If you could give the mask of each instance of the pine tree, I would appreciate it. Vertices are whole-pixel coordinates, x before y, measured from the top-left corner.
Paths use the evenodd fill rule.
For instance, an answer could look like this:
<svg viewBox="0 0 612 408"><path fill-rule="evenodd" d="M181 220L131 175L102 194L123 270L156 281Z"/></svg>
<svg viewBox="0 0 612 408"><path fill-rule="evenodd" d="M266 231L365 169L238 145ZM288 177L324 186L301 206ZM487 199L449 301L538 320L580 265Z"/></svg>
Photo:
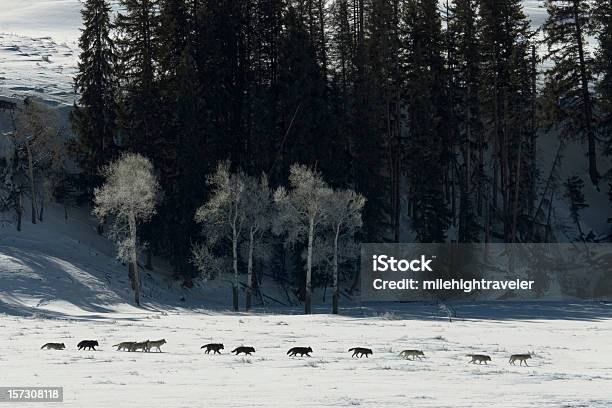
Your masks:
<svg viewBox="0 0 612 408"><path fill-rule="evenodd" d="M159 5L157 0L121 0L122 12L119 13L115 23L118 33L116 43L118 47L119 65L122 92L120 97L121 107L121 145L132 151L142 153L154 160L159 140L159 93L156 70L159 44Z"/></svg>
<svg viewBox="0 0 612 408"><path fill-rule="evenodd" d="M152 244L147 253L147 260L151 259L153 249L160 250L170 260L177 274L181 274L187 279L191 278L188 266L190 240L196 236L197 230L192 226L193 216L198 203L193 197L193 193L202 191L198 178L194 178L194 173L186 179L182 179L186 173L185 168L190 167L196 172L200 170L194 157L184 155L187 145L197 155L202 153L197 148L196 138L198 97L192 96L199 91L198 78L193 69L192 49L190 45L192 20L189 14L188 4L182 0L162 0L160 4L160 23L157 35L160 45L157 51L159 95L160 102L160 139L155 149L156 162L162 187L166 194L166 198L160 207L154 224L149 226ZM149 267L153 266L147 261Z"/></svg>
<svg viewBox="0 0 612 408"><path fill-rule="evenodd" d="M457 0L450 8L447 36L451 39L448 60L450 84L449 88L452 113L452 122L456 125L457 143L460 153L460 157L453 156L459 170L459 218L457 238L459 242L474 242L479 240L479 233L475 213L482 213L482 189L484 181L484 138L480 107L481 102L479 92L480 71L478 5L477 0Z"/></svg>
<svg viewBox="0 0 612 408"><path fill-rule="evenodd" d="M443 42L440 17L435 0L412 0L407 2L403 15L403 24L405 31L401 46L407 51L404 62L407 75L404 92L406 96L408 123L408 148L406 152L408 164L407 175L410 181L411 214L418 242L444 242L450 219L444 193L444 173L449 160L447 119L448 119L445 68L445 62L442 56Z"/></svg>
<svg viewBox="0 0 612 408"><path fill-rule="evenodd" d="M399 27L399 2L394 0L375 0L366 6L363 2L359 2L357 18L357 42L355 51L356 81L354 85L355 97L353 119L356 178L359 190L367 197L368 203L364 215L366 222L365 232L375 241L400 241L400 186L402 153L401 142L401 83ZM375 172L370 171L373 167L380 169Z"/></svg>
<svg viewBox="0 0 612 408"><path fill-rule="evenodd" d="M597 146L594 125L594 98L592 94L594 61L586 42L586 37L593 34L593 27L591 2L587 0L547 0L546 5L549 16L544 25L545 41L548 47L548 57L553 63L553 67L547 71L545 88L546 108L545 114L549 122L560 125L565 131L564 136L578 135L584 139L588 147L589 175L592 183L597 187L601 177L597 167Z"/></svg>
<svg viewBox="0 0 612 408"><path fill-rule="evenodd" d="M601 123L602 134L608 134L612 129L612 1L600 1L595 12L598 27L597 31L598 43L598 47L596 55L596 70L600 77L597 88L601 102L600 108L602 112ZM612 136L605 141L607 154L612 154Z"/></svg>
<svg viewBox="0 0 612 408"><path fill-rule="evenodd" d="M284 181L289 167L296 162L313 164L321 162L320 166L325 166L332 163L329 159L330 128L331 118L329 112L326 91L326 80L323 71L317 60L317 50L309 31L307 21L303 21L299 9L290 6L283 17L284 31L279 39L278 74L276 87L278 123L277 144L271 177ZM324 167L319 167L324 172Z"/></svg>
<svg viewBox="0 0 612 408"><path fill-rule="evenodd" d="M492 176L484 194L490 197L485 217L486 241L494 231L493 219L501 219L504 239L512 242L514 221L520 211L516 199L523 191L521 186L526 187L517 175L521 168L518 164L523 151L518 150L523 146L527 131L524 126L533 122L524 120L533 107L531 87L526 87L525 77L524 73L531 72L532 62L531 54L533 34L520 0L480 0L480 13L481 85L481 109L484 127L485 138L491 153ZM521 170L527 170L524 165Z"/></svg>
<svg viewBox="0 0 612 408"><path fill-rule="evenodd" d="M76 136L76 140L73 146L78 163L85 177L85 187L91 195L92 188L100 184L99 169L111 159L116 149L115 136L117 125L116 84L116 50L110 33L113 28L110 19L111 8L107 0L87 0L81 13L83 18L83 29L79 42L81 51L75 83L76 92L80 94L80 98L71 115L73 130Z"/></svg>
<svg viewBox="0 0 612 408"><path fill-rule="evenodd" d="M399 93L397 21L391 1L376 1L366 5L363 0L336 0L331 4L330 13L329 69L331 80L330 104L333 110L334 123L336 127L329 157L335 166L325 168L332 172L335 184L348 185L368 198L363 212L364 226L362 233L364 239L374 242L394 240L399 232L399 202L398 189L401 152L399 147L391 148L391 141L395 147L399 141L399 129L400 117L396 116ZM389 66L393 56L395 60L394 83L391 82ZM393 126L388 126L388 106L396 119ZM373 167L381 171L372 171Z"/></svg>

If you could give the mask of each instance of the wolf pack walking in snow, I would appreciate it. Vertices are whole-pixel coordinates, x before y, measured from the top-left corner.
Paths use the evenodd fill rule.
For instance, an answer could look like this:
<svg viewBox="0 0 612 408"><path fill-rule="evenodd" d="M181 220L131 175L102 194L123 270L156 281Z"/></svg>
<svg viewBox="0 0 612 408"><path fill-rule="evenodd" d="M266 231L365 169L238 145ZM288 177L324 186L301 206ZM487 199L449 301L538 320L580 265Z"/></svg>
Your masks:
<svg viewBox="0 0 612 408"><path fill-rule="evenodd" d="M119 351L136 352L138 351L147 353L154 349L158 352L162 352L161 347L168 342L164 339L153 341L149 340L138 342L133 341L123 342L111 346ZM425 354L422 350L410 349L404 349L397 356L403 359L412 361L419 360L426 358ZM309 346L307 347L293 347L288 350L286 354L291 357L312 357L313 349ZM520 366L524 365L528 367L527 360L532 358L535 353L532 352L521 354L512 354L507 364L514 365L517 360ZM362 358L364 355L367 359L374 354L372 348L360 347L353 347L347 350L352 353L351 358ZM481 365L483 363L486 365L492 361L491 356L484 354L465 354L471 359L468 363ZM205 349L204 354L220 354L224 347L224 343L209 343L200 347L200 349ZM83 340L77 344L78 350L88 350L99 351L94 347L99 347L98 341L94 340ZM230 351L237 356L241 354L249 356L256 352L254 347L241 345ZM51 350L64 350L66 347L64 343L46 343L40 348Z"/></svg>

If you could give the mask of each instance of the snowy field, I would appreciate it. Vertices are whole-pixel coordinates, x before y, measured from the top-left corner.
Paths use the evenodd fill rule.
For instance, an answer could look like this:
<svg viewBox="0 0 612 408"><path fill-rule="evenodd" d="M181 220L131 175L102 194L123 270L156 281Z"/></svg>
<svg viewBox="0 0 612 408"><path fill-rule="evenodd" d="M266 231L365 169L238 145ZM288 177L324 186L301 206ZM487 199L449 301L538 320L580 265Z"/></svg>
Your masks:
<svg viewBox="0 0 612 408"><path fill-rule="evenodd" d="M156 271L143 274L143 308L133 308L124 266L114 260L113 245L95 233L95 223L85 210L70 210L66 221L61 206L53 205L46 209L45 223L32 225L26 215L22 232L16 232L13 225L5 224L0 230L0 386L63 386L65 403L47 406L84 407L339 407L343 406L388 407L612 407L612 306L603 304L499 303L456 305L457 319L451 323L436 304L362 304L343 299L340 316L327 315L329 304L321 304L321 291L316 291L317 315L299 316L299 307L261 306L252 314L226 312L231 303L229 286L223 282L202 282L189 291L168 278L164 264L155 259ZM168 340L161 353L118 352L110 346L120 342L164 339ZM510 354L535 352L529 367L508 365ZM311 346L314 351L311 358L289 358L285 352L293 346ZM397 356L404 349L422 349L427 357L422 361L406 361ZM205 355L199 347L212 341L225 344L223 355ZM369 347L375 352L370 358L352 359L348 349L356 346ZM489 354L493 360L487 367L469 364L467 354ZM241 345L253 346L258 351L251 357L235 357L228 352ZM77 351L76 344L85 339L99 340L99 351ZM64 342L68 348L62 351L39 350L47 342ZM265 292L281 299L281 293L264 281ZM18 407L40 407L46 404L23 404Z"/></svg>
<svg viewBox="0 0 612 408"><path fill-rule="evenodd" d="M612 324L610 308L594 307L580 320L558 317L521 319L510 316L520 314L524 305L509 309L509 318L483 320L471 318L451 323L431 317L437 310L432 306L415 306L404 321L400 312L372 317L336 317L328 315L307 316L268 314L239 315L220 313L176 311L166 313L139 311L106 314L101 318L49 319L0 316L0 384L20 386L64 386L64 407L333 407L348 406L383 407L612 407ZM161 338L168 340L161 353L117 352L110 346L119 342ZM529 367L508 365L509 354L535 351ZM409 361L398 358L397 353L406 348L423 350L427 358L422 361ZM311 358L289 358L285 352L293 346L311 346L314 351ZM465 353L485 353L493 357L488 366L470 365ZM356 346L372 347L374 354L370 358L353 359L346 349ZM224 342L224 355L205 355L199 347L210 342ZM101 343L98 351L77 351L76 344L83 339L96 339ZM252 345L257 351L252 357L232 356L229 351L240 345ZM464 307L467 314L495 314L496 305L485 307ZM43 343L64 342L68 348L63 351L39 350ZM367 309L361 309L366 314L376 314Z"/></svg>

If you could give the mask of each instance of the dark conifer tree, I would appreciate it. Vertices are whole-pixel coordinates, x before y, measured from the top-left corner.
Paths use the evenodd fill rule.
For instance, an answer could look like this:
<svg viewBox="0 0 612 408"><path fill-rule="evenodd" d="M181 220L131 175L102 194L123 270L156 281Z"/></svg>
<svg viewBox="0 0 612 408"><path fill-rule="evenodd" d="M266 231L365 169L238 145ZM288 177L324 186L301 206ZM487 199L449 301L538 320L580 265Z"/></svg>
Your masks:
<svg viewBox="0 0 612 408"><path fill-rule="evenodd" d="M83 18L83 29L79 42L81 52L78 67L79 71L75 79L75 88L80 97L71 115L73 130L77 138L73 146L77 161L85 178L85 188L89 195L93 192L93 187L100 183L99 170L112 156L116 148L114 138L117 125L116 84L116 61L115 48L110 33L112 26L110 19L111 8L106 0L87 0L81 13Z"/></svg>
<svg viewBox="0 0 612 408"><path fill-rule="evenodd" d="M454 128L459 155L453 155L451 168L458 168L459 199L458 230L458 242L472 242L479 241L479 233L476 215L482 215L482 190L485 179L484 166L484 156L485 144L480 109L481 102L479 97L480 71L478 11L478 0L457 0L450 8L447 35L450 39L449 44L451 48L448 53L449 98L451 105Z"/></svg>
<svg viewBox="0 0 612 408"><path fill-rule="evenodd" d="M612 133L612 2L608 0L599 2L595 13L597 24L597 31L598 47L596 55L596 70L599 75L599 80L597 88L601 102L601 133L604 137ZM605 138L606 145L606 151L608 155L612 154L612 136Z"/></svg>
<svg viewBox="0 0 612 408"><path fill-rule="evenodd" d="M189 265L189 251L191 243L198 235L198 231L193 225L193 215L204 193L201 177L208 169L199 166L205 154L198 140L199 119L198 112L200 87L194 64L191 44L193 19L190 15L189 4L183 0L163 0L160 4L160 22L158 36L160 45L158 49L158 76L160 99L160 142L156 148L157 166L160 176L160 181L165 197L152 224L158 233L152 234L156 248L168 258L178 273L189 279L191 275Z"/></svg>
<svg viewBox="0 0 612 408"><path fill-rule="evenodd" d="M445 62L443 56L443 42L440 16L438 12L436 0L409 0L406 5L403 15L404 36L402 43L406 57L404 62L407 75L405 85L408 121L407 152L407 175L410 181L411 213L417 240L421 242L444 242L450 221L444 193L444 174L449 162L448 137L448 109L446 89Z"/></svg>
<svg viewBox="0 0 612 408"><path fill-rule="evenodd" d="M292 163L304 163L315 166L320 169L332 163L325 158L329 153L330 131L330 118L326 94L326 79L323 73L323 68L318 64L316 45L311 37L308 26L297 8L289 6L283 18L284 31L279 42L278 78L276 86L278 101L278 141L273 172L270 174L277 180L284 180Z"/></svg>
<svg viewBox="0 0 612 408"><path fill-rule="evenodd" d="M123 146L133 151L142 153L155 161L155 153L159 151L156 147L159 142L159 92L157 78L157 71L159 44L159 5L157 0L121 0L122 12L119 13L115 23L118 31L116 42L118 46L119 64L119 72L121 76L121 94L120 98L121 118L121 142Z"/></svg>
<svg viewBox="0 0 612 408"><path fill-rule="evenodd" d="M400 240L400 186L402 153L401 140L401 83L399 25L399 2L394 0L376 0L371 2L368 9L361 1L358 17L364 19L358 32L356 53L357 75L355 86L355 122L360 128L355 130L355 143L357 174L357 179L364 184L363 191L369 201L364 216L372 221L372 228L369 232L374 240L384 242ZM377 168L376 174L372 174L372 168Z"/></svg>
<svg viewBox="0 0 612 408"><path fill-rule="evenodd" d="M485 135L491 154L490 162L492 167L490 182L485 191L485 195L490 197L485 213L485 240L490 240L492 234L496 233L508 242L513 240L513 227L520 211L516 199L526 186L515 174L527 168L518 165L519 158L525 150L521 151L527 130L523 127L534 122L525 120L531 114L533 90L531 78L532 68L531 48L533 34L520 0L480 0L480 16L481 94L481 111ZM495 220L501 220L502 231L495 231Z"/></svg>
<svg viewBox="0 0 612 408"><path fill-rule="evenodd" d="M589 176L593 185L597 186L601 177L597 165L597 143L594 124L595 114L594 98L592 92L594 81L593 73L594 65L593 55L588 50L586 40L587 36L593 35L594 22L591 18L592 9L590 0L547 0L546 5L549 15L544 25L545 42L548 47L548 57L554 65L546 74L545 97L545 116L551 124L565 128L564 137L580 137L586 142L589 167Z"/></svg>

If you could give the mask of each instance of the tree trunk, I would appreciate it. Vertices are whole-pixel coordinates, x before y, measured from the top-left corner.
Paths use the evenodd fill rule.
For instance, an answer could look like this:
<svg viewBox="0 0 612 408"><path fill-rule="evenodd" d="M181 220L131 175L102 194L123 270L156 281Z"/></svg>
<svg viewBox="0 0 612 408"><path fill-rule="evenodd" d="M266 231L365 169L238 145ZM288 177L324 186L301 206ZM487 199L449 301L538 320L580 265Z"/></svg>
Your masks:
<svg viewBox="0 0 612 408"><path fill-rule="evenodd" d="M514 194L513 206L512 213L512 218L511 237L510 242L512 243L516 242L517 227L518 221L519 204L520 182L521 167L522 155L522 142L523 141L519 140L519 144L517 158L515 179Z"/></svg>
<svg viewBox="0 0 612 408"><path fill-rule="evenodd" d="M314 235L314 219L311 218L309 224L308 246L307 259L307 264L305 284L305 314L312 314L311 301L311 290L312 258Z"/></svg>
<svg viewBox="0 0 612 408"><path fill-rule="evenodd" d="M249 245L248 254L247 277L246 302L246 310L249 311L251 307L252 302L253 280L253 258L254 236L254 232L252 228L249 232Z"/></svg>
<svg viewBox="0 0 612 408"><path fill-rule="evenodd" d="M531 101L530 134L529 153L528 153L530 168L529 202L528 215L529 220L533 220L535 216L534 212L535 208L536 192L536 181L537 167L536 156L537 152L536 143L537 133L536 129L537 101L537 82L536 51L536 47L532 45L532 77L531 90L532 94ZM533 227L533 223L530 223L529 232L529 241L533 240L534 232Z"/></svg>
<svg viewBox="0 0 612 408"><path fill-rule="evenodd" d="M554 189L551 193L546 224L545 231L545 236L544 243L548 243L549 241L549 232L551 229L551 224L550 226L552 213L554 194Z"/></svg>
<svg viewBox="0 0 612 408"><path fill-rule="evenodd" d="M44 207L45 200L44 193L43 194L41 197L40 211L39 216L39 220L42 224L43 221Z"/></svg>
<svg viewBox="0 0 612 408"><path fill-rule="evenodd" d="M338 302L339 298L338 277L338 239L340 228L339 224L336 229L336 232L334 240L334 248L333 267L332 288L333 286L332 307L332 314L338 314Z"/></svg>
<svg viewBox="0 0 612 408"><path fill-rule="evenodd" d="M149 245L148 249L147 247L146 256L146 261L145 268L149 270L153 270L153 266L152 261L153 254L152 250Z"/></svg>
<svg viewBox="0 0 612 408"><path fill-rule="evenodd" d="M130 236L131 249L130 247L131 255L131 260L133 271L134 280L134 284L135 304L140 306L140 287L139 274L137 260L137 250L136 245L137 233L135 216L130 214L129 221L130 232L131 238Z"/></svg>
<svg viewBox="0 0 612 408"><path fill-rule="evenodd" d="M592 105L592 101L590 93L585 59L583 46L582 29L580 23L578 0L574 0L573 5L575 32L579 56L581 87L583 102L584 125L587 131L588 154L589 164L589 172L590 178L593 184L599 190L598 184L600 177L597 167L597 160L595 136L593 128Z"/></svg>
<svg viewBox="0 0 612 408"><path fill-rule="evenodd" d="M33 160L31 150L29 143L25 143L28 161L28 171L30 180L31 196L32 196L31 203L31 218L32 224L37 224L36 217L36 197L34 177Z"/></svg>
<svg viewBox="0 0 612 408"><path fill-rule="evenodd" d="M134 278L134 271L133 264L132 262L128 262L128 277L130 282L131 288L134 292L135 289Z"/></svg>
<svg viewBox="0 0 612 408"><path fill-rule="evenodd" d="M239 311L238 290L239 281L238 280L237 252L237 232L235 226L233 226L232 237L232 246L233 268L234 275L233 290L233 311Z"/></svg>
<svg viewBox="0 0 612 408"><path fill-rule="evenodd" d="M17 231L21 231L22 227L22 214L23 210L22 203L22 193L20 189L18 193L17 204Z"/></svg>

